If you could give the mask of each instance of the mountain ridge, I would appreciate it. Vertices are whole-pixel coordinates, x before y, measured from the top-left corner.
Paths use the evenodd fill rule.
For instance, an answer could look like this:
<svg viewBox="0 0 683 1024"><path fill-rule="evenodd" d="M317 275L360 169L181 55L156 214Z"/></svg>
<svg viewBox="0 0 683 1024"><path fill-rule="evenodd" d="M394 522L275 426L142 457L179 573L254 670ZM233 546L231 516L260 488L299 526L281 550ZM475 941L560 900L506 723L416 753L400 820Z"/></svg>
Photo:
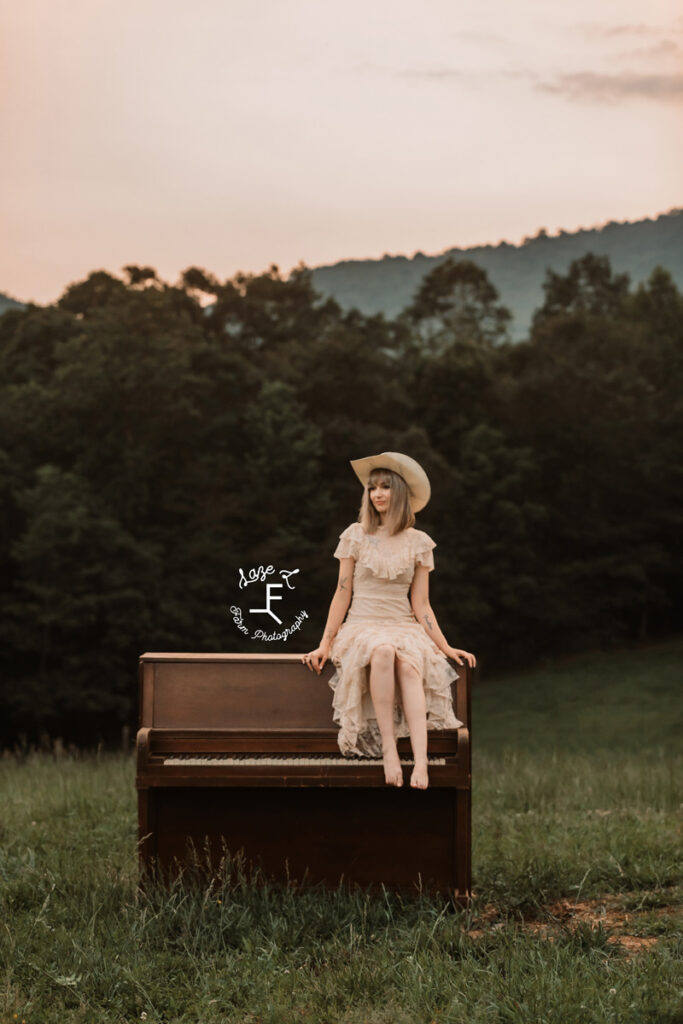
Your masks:
<svg viewBox="0 0 683 1024"><path fill-rule="evenodd" d="M608 256L614 273L628 273L632 286L646 280L657 264L668 269L678 288L683 290L683 208L673 208L655 217L623 222L609 221L601 226L569 232L562 229L551 237L543 227L533 236L527 236L518 245L505 241L463 248L455 246L431 257L418 250L412 257L385 254L379 259L349 259L311 268L314 287L324 295L334 297L345 310L354 307L367 315L382 313L389 318L397 316L411 301L423 276L448 257L471 260L483 268L500 294L500 301L511 310L513 317L509 330L511 340L520 340L527 335L533 313L543 302L543 284L546 268L558 273L566 272L571 262L589 252Z"/></svg>
<svg viewBox="0 0 683 1024"><path fill-rule="evenodd" d="M562 229L550 236L543 227L517 244L505 240L468 247L451 247L438 254L428 255L418 249L412 256L384 254L381 258L349 258L310 268L314 288L322 295L336 299L345 311L354 307L367 316L381 314L390 319L396 317L411 301L424 275L448 257L471 260L485 270L500 295L500 301L510 309L513 318L508 329L510 340L519 341L527 336L533 313L543 302L543 282L546 270L564 274L572 261L590 252L608 257L614 273L628 273L632 287L644 281L658 264L668 270L678 288L683 290L683 207L675 207L654 217L622 222L611 220L602 225L570 231ZM25 308L27 304L0 292L0 315L10 308Z"/></svg>

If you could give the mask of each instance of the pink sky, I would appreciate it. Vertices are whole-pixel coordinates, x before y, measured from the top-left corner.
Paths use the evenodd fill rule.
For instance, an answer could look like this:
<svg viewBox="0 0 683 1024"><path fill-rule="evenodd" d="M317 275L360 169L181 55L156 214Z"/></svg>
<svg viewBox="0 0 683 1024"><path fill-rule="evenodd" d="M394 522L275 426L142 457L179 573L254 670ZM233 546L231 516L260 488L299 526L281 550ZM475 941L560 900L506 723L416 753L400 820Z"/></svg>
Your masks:
<svg viewBox="0 0 683 1024"><path fill-rule="evenodd" d="M573 0L569 5L541 0L349 0L192 0L13 0L0 2L0 106L3 137L0 290L24 301L53 302L69 283L101 268L118 275L126 263L151 265L171 283L188 266L199 265L226 279L239 270L259 272L275 262L285 274L302 259L310 267L343 259L429 252L505 240L517 243L540 228L573 230L615 220L638 220L683 204L680 185L683 150L683 16L671 0Z"/></svg>

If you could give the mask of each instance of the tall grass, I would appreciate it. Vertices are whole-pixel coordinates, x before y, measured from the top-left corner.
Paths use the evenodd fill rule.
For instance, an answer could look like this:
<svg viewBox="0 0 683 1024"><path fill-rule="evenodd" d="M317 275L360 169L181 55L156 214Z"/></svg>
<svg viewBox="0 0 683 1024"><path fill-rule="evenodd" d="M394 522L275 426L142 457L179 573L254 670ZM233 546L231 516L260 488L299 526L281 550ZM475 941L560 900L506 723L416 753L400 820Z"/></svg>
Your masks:
<svg viewBox="0 0 683 1024"><path fill-rule="evenodd" d="M475 900L466 912L431 899L295 888L246 882L238 861L227 861L221 882L208 886L195 879L142 892L137 885L134 765L132 755L52 756L44 753L1 759L2 815L0 826L0 1022L114 1022L142 1020L167 1024L301 1021L358 1024L577 1022L672 1022L681 1020L680 836L681 760L671 741L683 644L674 645L657 659L656 681L648 678L653 659L627 654L611 674L602 658L482 685L474 694L473 876ZM554 921L553 900L593 899L641 911L637 932L658 941L632 956L603 924L559 925L551 935L530 929L529 921ZM656 689L659 726L650 706L647 742L642 742L644 717L633 713L632 692L645 704ZM587 718L584 709L598 691L600 713ZM575 714L566 704L576 693Z"/></svg>

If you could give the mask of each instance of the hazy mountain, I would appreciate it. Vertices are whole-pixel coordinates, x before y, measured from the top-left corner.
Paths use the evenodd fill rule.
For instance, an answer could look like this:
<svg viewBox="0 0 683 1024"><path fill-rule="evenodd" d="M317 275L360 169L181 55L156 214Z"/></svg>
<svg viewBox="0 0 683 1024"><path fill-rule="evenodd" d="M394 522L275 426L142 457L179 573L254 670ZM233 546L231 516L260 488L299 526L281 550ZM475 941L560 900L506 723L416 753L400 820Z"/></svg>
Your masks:
<svg viewBox="0 0 683 1024"><path fill-rule="evenodd" d="M484 269L500 294L501 300L514 315L509 330L510 337L516 341L526 336L533 312L543 301L543 281L547 267L558 273L565 272L571 261L589 252L608 256L614 272L629 273L632 286L646 279L657 263L669 270L679 289L683 289L683 208L675 208L652 219L629 222L611 221L602 227L586 229L549 236L542 227L535 237L528 237L518 246L503 241L497 245L483 245L465 249L453 248L432 257L418 251L413 257L384 255L380 260L346 260L312 269L314 288L325 295L333 296L343 308L356 308L366 314L384 313L388 318L394 317L409 304L423 276L448 256L458 259L470 259Z"/></svg>
<svg viewBox="0 0 683 1024"><path fill-rule="evenodd" d="M25 308L25 304L18 301L4 294L0 293L0 315L10 308Z"/></svg>
<svg viewBox="0 0 683 1024"><path fill-rule="evenodd" d="M603 226L549 236L542 227L535 236L525 238L519 246L506 242L463 249L453 248L432 256L417 251L412 257L384 255L380 260L352 259L312 268L313 286L325 296L333 296L344 309L356 308L366 314L384 313L388 318L394 317L409 304L423 276L447 256L474 261L485 270L513 315L509 330L510 337L515 341L526 336L533 312L543 301L542 285L546 268L565 273L571 261L589 252L608 256L614 272L628 272L633 285L645 280L657 264L669 270L678 287L683 290L683 208L675 208L653 219L648 218L633 222L610 222ZM12 307L22 308L25 304L0 293L0 314Z"/></svg>

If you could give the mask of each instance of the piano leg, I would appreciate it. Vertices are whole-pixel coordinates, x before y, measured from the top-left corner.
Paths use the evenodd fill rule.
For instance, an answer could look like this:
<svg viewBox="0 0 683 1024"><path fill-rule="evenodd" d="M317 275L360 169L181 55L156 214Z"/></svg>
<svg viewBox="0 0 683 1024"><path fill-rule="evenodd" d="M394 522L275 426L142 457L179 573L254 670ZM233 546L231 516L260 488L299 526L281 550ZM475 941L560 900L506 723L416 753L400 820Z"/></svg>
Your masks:
<svg viewBox="0 0 683 1024"><path fill-rule="evenodd" d="M464 909L469 907L471 900L471 794L470 790L459 789L457 793L456 806L456 840L454 844L456 867L456 876L459 883L454 892L453 901L456 905Z"/></svg>
<svg viewBox="0 0 683 1024"><path fill-rule="evenodd" d="M138 851L140 874L141 880L155 873L157 854L157 831L156 824L155 801L156 791L148 788L139 788L138 793Z"/></svg>

